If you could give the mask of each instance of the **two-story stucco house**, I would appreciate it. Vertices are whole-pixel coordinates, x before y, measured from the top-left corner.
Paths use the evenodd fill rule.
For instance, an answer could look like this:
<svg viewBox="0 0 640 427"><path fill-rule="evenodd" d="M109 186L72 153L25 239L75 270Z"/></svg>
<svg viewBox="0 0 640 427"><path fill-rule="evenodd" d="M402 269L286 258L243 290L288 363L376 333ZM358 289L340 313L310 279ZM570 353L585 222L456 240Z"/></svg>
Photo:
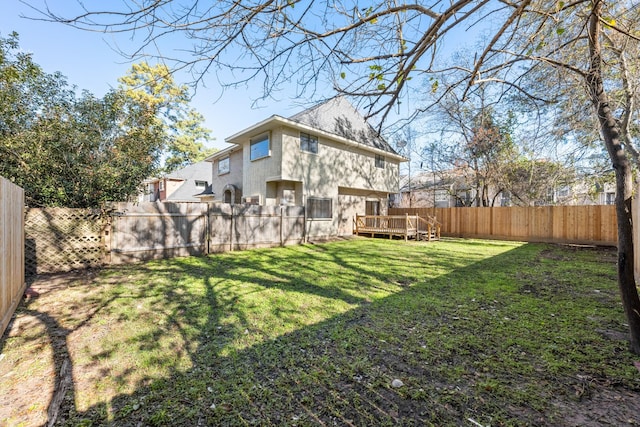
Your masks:
<svg viewBox="0 0 640 427"><path fill-rule="evenodd" d="M274 115L241 131L226 139L233 146L215 153L206 160L213 163L212 189L216 200L225 203L247 203L263 205L293 205L306 206L307 236L316 238L351 234L355 214L383 214L387 211L389 195L399 191L399 163L407 160L398 154L366 121L345 98L336 98L287 118Z"/></svg>

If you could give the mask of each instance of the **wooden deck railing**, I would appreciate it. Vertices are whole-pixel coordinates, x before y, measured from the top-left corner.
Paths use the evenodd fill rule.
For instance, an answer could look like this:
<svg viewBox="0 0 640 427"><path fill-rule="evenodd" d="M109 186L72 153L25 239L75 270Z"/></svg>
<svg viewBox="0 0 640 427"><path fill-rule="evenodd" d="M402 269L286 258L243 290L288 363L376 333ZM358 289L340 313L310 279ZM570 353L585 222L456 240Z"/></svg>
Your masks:
<svg viewBox="0 0 640 427"><path fill-rule="evenodd" d="M433 217L423 218L417 215L406 215L389 215L385 216L375 215L356 215L354 231L355 235L365 234L373 236L378 235L387 235L391 240L394 236L403 237L406 241L410 238L414 238L418 240L426 238L428 240L439 239L440 235L440 223Z"/></svg>
<svg viewBox="0 0 640 427"><path fill-rule="evenodd" d="M418 225L419 233L429 241L432 240L439 240L441 231L441 223L437 221L436 217L427 215L426 218L418 217Z"/></svg>

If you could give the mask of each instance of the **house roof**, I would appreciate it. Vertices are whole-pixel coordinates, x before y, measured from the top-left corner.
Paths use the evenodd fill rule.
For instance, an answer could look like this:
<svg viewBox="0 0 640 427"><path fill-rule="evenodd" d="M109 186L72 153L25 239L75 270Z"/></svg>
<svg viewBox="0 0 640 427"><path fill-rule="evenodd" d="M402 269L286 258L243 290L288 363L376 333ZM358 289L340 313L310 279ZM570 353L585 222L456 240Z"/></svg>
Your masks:
<svg viewBox="0 0 640 427"><path fill-rule="evenodd" d="M285 125L316 134L322 135L345 144L357 147L389 156L401 161L408 160L399 154L380 136L345 98L337 97L287 118L274 115L243 130L226 139L228 143L240 144L247 138L269 130L279 124ZM206 160L212 160L217 154Z"/></svg>
<svg viewBox="0 0 640 427"><path fill-rule="evenodd" d="M236 144L234 144L221 150L217 151L206 158L203 160L207 162L211 162L216 159L225 157L236 151L241 147Z"/></svg>
<svg viewBox="0 0 640 427"><path fill-rule="evenodd" d="M205 189L201 193L195 194L193 196L194 198L198 198L205 197L214 196L215 194L213 190L212 184L208 184Z"/></svg>
<svg viewBox="0 0 640 427"><path fill-rule="evenodd" d="M196 181L204 181L208 184L210 183L212 175L211 164L205 161L201 161L187 166L166 176L167 179L178 180L183 180L182 184L165 199L168 201L199 201L199 199L193 196L203 192L201 188L196 187Z"/></svg>
<svg viewBox="0 0 640 427"><path fill-rule="evenodd" d="M353 106L345 97L339 96L289 117L289 120L302 124L355 141L361 144L375 148L394 154L398 154L388 143L385 139L380 136L366 120Z"/></svg>
<svg viewBox="0 0 640 427"><path fill-rule="evenodd" d="M165 178L177 180L189 180L187 179L210 181L211 176L212 172L210 163L205 161L201 161L186 166L180 169L166 175Z"/></svg>

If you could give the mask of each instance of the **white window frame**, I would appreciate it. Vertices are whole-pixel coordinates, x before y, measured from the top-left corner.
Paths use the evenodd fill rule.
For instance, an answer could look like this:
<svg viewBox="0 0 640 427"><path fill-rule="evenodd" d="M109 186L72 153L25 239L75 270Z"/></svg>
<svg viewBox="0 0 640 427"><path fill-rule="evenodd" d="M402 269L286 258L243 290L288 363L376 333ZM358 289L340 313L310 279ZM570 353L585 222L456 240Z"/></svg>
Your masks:
<svg viewBox="0 0 640 427"><path fill-rule="evenodd" d="M195 180L195 184L196 188L201 188L205 189L207 187L208 183L207 181L197 180Z"/></svg>
<svg viewBox="0 0 640 427"><path fill-rule="evenodd" d="M245 204L256 205L260 205L260 195L253 195L251 196L247 196L244 198Z"/></svg>
<svg viewBox="0 0 640 427"><path fill-rule="evenodd" d="M218 175L223 175L229 173L230 173L230 158L231 157L228 156L218 159Z"/></svg>
<svg viewBox="0 0 640 427"><path fill-rule="evenodd" d="M558 187L556 191L557 197L562 198L566 198L570 196L570 187L565 185L566 186L562 186Z"/></svg>
<svg viewBox="0 0 640 427"><path fill-rule="evenodd" d="M615 203L615 192L605 192L605 204L610 205L616 204Z"/></svg>
<svg viewBox="0 0 640 427"><path fill-rule="evenodd" d="M436 202L447 202L449 199L449 194L447 190L443 190L442 189L438 190L435 190L435 193L434 198Z"/></svg>
<svg viewBox="0 0 640 427"><path fill-rule="evenodd" d="M270 133L265 133L250 139L250 148L249 146L250 161L256 161L270 156L271 154ZM266 140L267 148L266 153L262 154L262 149L259 153L261 154L254 157L254 151L253 147L264 142Z"/></svg>

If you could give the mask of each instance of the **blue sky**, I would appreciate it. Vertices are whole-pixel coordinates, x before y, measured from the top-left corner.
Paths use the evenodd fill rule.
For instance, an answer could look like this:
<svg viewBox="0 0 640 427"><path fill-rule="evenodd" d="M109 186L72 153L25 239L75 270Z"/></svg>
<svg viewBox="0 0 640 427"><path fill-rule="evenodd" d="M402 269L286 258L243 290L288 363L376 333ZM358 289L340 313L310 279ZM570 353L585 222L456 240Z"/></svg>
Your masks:
<svg viewBox="0 0 640 427"><path fill-rule="evenodd" d="M117 79L125 74L132 64L113 50L112 46L131 46L132 42L122 36L120 40L109 34L87 32L56 23L21 18L21 15L36 16L35 12L26 5L16 0L0 0L0 35L5 37L13 31L19 32L21 50L33 53L33 60L48 73L59 71L67 77L69 83L81 89L86 89L98 96L104 95L109 88L117 86ZM303 109L284 94L280 95L280 101L259 101L257 106L253 105L255 96L259 91L259 83L234 90L230 89L223 93L212 77L207 83L208 87L199 87L191 104L206 118L206 124L216 139L210 145L219 148L225 147L224 139L249 126L274 114L289 116Z"/></svg>
<svg viewBox="0 0 640 427"><path fill-rule="evenodd" d="M90 91L97 96L102 96L109 88L117 86L117 79L125 74L132 64L113 49L115 45L128 52L139 45L129 39L130 35L116 35L84 31L66 26L62 24L23 18L22 15L33 17L38 16L37 12L18 0L0 0L0 35L5 37L14 30L20 34L20 48L33 54L34 61L49 73L58 71L67 77L69 83ZM290 96L286 92L278 93L279 100L255 101L261 92L261 82L257 81L248 86L223 91L213 75L208 75L205 82L208 87L199 87L191 104L206 118L206 124L216 139L209 145L219 148L225 148L224 139L274 114L289 116L303 109L300 99ZM76 0L48 0L53 10L61 15L74 16L72 8L77 6ZM451 52L471 42L474 36L463 32L452 38L440 53ZM188 83L189 77L176 75L177 83ZM41 6L46 0L28 0L29 4ZM315 96L333 96L330 92L319 94ZM410 109L410 101L403 103ZM294 94L293 86L288 93ZM470 33L478 33L476 28Z"/></svg>

